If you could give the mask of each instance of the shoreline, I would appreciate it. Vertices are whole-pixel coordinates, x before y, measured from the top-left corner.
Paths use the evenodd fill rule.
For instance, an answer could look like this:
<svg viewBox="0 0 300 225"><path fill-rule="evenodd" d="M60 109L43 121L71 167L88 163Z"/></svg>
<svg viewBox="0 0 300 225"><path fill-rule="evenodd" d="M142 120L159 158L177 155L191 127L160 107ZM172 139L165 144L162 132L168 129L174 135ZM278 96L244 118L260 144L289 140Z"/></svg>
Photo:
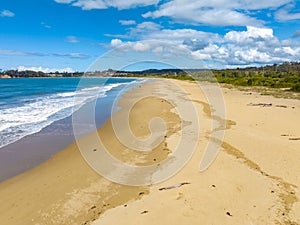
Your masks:
<svg viewBox="0 0 300 225"><path fill-rule="evenodd" d="M26 172L47 161L52 156L68 146L70 144L75 141L74 137L71 131L68 133L57 135L60 129L60 127L68 126L71 123L65 121L70 121L71 116L66 117L66 118L56 121L50 125L44 128L40 131L36 133L26 136L15 142L5 146L1 148L0 169L1 167L0 183ZM44 148L42 152L38 152L40 148ZM17 151L21 149L23 151ZM28 161L28 164L24 163Z"/></svg>
<svg viewBox="0 0 300 225"><path fill-rule="evenodd" d="M112 183L101 177L91 169L83 159L75 143L56 154L44 163L27 172L0 183L0 196L4 203L0 208L0 220L8 225L13 224L88 224L100 225L118 222L118 224L164 224L171 221L175 224L197 224L200 220L204 223L227 224L242 224L249 222L257 224L294 222L300 224L299 204L300 169L297 163L300 159L299 142L288 139L300 137L300 131L297 126L300 104L297 100L278 99L268 96L252 95L236 90L221 88L226 99L227 119L233 122L226 129L226 135L222 145L222 150L212 165L204 173L199 173L198 167L210 133L210 122L205 102L205 98L195 83L171 80L186 90L196 107L201 123L201 131L198 140L198 148L187 165L173 177L168 180L150 187L128 187ZM144 100L136 109L136 116L143 115L153 115L164 112L170 120L170 131L165 141L172 152L179 138L176 117L170 104L160 102L162 111L155 112L153 105L157 105L159 101L150 98L148 102ZM153 163L154 158L159 162L169 156L161 148L153 155L131 155L130 151L120 155L117 151L112 151L115 157L129 163ZM132 97L159 91L156 81L131 89L119 101L125 105ZM112 140L109 131L106 138L108 146L115 150L119 148L117 141ZM109 122L97 131L103 136L109 129ZM137 127L135 132L143 137L148 131ZM184 182L189 183L169 190L159 189L173 186ZM257 104L271 102L272 106L263 107ZM150 120L142 117L140 121L146 124ZM88 135L82 138L92 145ZM286 108L275 106L283 104ZM140 112L145 106L146 110Z"/></svg>
<svg viewBox="0 0 300 225"><path fill-rule="evenodd" d="M66 117L55 121L38 132L28 135L14 142L0 148L0 183L21 173L23 173L43 163L49 159L54 155L75 141L75 138L73 133L72 120L73 114ZM95 120L97 129L101 127L110 116L110 109L114 101L109 100L112 98L117 98L114 93L112 96L101 98L98 99L96 105L96 111L101 111L101 113L96 113ZM79 111L85 111L90 103L86 103ZM93 131L87 128L83 128L87 130L81 135L86 135ZM30 77L25 79L31 79Z"/></svg>
<svg viewBox="0 0 300 225"><path fill-rule="evenodd" d="M92 221L103 210L105 210L123 203L109 192L113 189L116 193L121 192L125 203L133 199L139 199L148 192L148 188L140 187L128 187L112 183L102 178L89 167L78 149L75 141L64 149L58 152L45 162L25 172L8 179L0 183L0 195L2 200L5 200L6 204L0 207L0 212L4 212L0 215L0 220L8 224L32 224L33 220L37 225L39 220L42 224L48 224L49 212L42 212L42 209L52 206L54 211L58 202L65 201L64 207L70 203L72 210L75 210L70 202L75 201L79 205L86 204L85 200L91 204L92 215L86 216L82 220ZM77 219L72 221L72 217L67 211L67 220L55 217L55 221L49 222L49 224L55 224L59 223L64 224L69 223L71 220L73 224L77 224L77 220L80 220L80 215L75 218ZM91 191L103 195L96 197L96 201L81 198L90 198L83 192L92 192ZM67 197L76 191L81 192L81 196L73 195L73 200ZM128 92L132 92L140 87L136 87L122 94L120 101ZM34 218L24 218L30 211ZM16 202L16 199L24 199L21 204ZM90 133L81 138L88 140ZM102 129L106 125L102 125L97 132ZM146 82L141 85L146 85L152 82ZM18 213L20 209L25 211L22 213ZM49 196L49 191L55 196ZM39 198L43 199L43 202L39 202ZM82 207L82 214L86 213ZM44 188L49 190L45 193ZM36 198L31 198L37 194ZM107 201L111 203L102 203ZM16 218L12 215L17 215ZM60 210L64 210L62 207ZM94 207L96 205L99 207Z"/></svg>

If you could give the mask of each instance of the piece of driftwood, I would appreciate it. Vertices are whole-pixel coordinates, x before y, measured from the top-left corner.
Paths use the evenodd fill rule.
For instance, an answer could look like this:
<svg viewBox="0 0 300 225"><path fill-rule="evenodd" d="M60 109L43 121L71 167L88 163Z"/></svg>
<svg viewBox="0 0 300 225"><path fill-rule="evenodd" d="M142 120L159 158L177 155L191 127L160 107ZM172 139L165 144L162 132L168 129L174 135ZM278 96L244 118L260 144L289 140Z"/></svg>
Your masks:
<svg viewBox="0 0 300 225"><path fill-rule="evenodd" d="M276 105L276 107L284 108L288 108L287 107L286 105Z"/></svg>
<svg viewBox="0 0 300 225"><path fill-rule="evenodd" d="M167 190L180 187L187 184L191 184L188 182L180 182L182 183L178 183L174 185L166 187L160 188L159 187L159 191L166 190Z"/></svg>
<svg viewBox="0 0 300 225"><path fill-rule="evenodd" d="M256 106L267 107L271 107L272 105L272 103L256 103L258 104L253 103L249 103L248 106Z"/></svg>
<svg viewBox="0 0 300 225"><path fill-rule="evenodd" d="M300 138L289 138L289 140L300 140Z"/></svg>

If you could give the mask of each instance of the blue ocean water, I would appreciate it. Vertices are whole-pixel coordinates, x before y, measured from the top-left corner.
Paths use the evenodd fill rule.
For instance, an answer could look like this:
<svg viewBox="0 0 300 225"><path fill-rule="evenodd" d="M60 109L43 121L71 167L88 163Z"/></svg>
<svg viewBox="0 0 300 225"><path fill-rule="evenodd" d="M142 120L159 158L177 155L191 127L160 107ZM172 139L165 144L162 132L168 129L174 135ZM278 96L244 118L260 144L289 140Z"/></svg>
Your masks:
<svg viewBox="0 0 300 225"><path fill-rule="evenodd" d="M79 109L89 102L96 99L102 98L111 101L116 97L115 92L123 90L128 84L137 84L145 80L117 78L83 78L84 82L79 78L22 78L20 79L0 79L0 148L15 142L27 136L38 132L55 122L70 116L74 111ZM77 100L74 101L75 95Z"/></svg>

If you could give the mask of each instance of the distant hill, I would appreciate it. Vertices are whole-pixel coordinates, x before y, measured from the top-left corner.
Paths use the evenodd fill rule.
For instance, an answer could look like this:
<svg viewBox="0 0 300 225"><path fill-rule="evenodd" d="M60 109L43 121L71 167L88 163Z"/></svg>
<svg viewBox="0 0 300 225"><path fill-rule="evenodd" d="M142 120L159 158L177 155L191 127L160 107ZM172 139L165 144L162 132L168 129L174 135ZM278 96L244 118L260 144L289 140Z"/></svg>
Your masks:
<svg viewBox="0 0 300 225"><path fill-rule="evenodd" d="M249 67L245 68L225 69L212 70L194 69L149 69L141 71L118 71L110 69L106 71L99 71L83 73L84 72L74 72L70 73L66 72L60 73L61 72L48 73L32 71L28 70L27 71L9 70L0 72L0 76L6 75L14 78L25 77L23 78L30 77L79 77L83 76L92 77L121 77L144 76L154 76L180 78L188 77L190 75L203 77L213 74L217 77L232 78L258 76L278 78L292 76L299 76L300 72L300 62L284 62L286 63L278 64L268 65L260 67Z"/></svg>
<svg viewBox="0 0 300 225"><path fill-rule="evenodd" d="M179 69L146 69L148 70L138 71L116 71L116 73L121 73L138 74L147 74L158 75L170 73L186 73L183 70Z"/></svg>

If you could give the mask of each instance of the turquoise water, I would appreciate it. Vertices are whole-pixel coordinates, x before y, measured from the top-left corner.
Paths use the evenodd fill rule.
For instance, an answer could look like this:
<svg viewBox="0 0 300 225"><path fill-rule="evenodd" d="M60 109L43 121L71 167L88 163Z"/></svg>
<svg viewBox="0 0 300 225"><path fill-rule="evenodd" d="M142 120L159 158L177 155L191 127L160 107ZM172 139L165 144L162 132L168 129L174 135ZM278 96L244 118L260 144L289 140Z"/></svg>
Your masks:
<svg viewBox="0 0 300 225"><path fill-rule="evenodd" d="M109 102L114 100L116 93L122 91L129 84L143 82L143 80L128 79L120 78L84 78L84 82L78 78L26 78L22 79L0 79L0 148L13 143L29 135L34 134L49 126L56 121L69 117L74 111L79 109L89 102L96 99L102 99ZM73 100L76 95L76 101Z"/></svg>

